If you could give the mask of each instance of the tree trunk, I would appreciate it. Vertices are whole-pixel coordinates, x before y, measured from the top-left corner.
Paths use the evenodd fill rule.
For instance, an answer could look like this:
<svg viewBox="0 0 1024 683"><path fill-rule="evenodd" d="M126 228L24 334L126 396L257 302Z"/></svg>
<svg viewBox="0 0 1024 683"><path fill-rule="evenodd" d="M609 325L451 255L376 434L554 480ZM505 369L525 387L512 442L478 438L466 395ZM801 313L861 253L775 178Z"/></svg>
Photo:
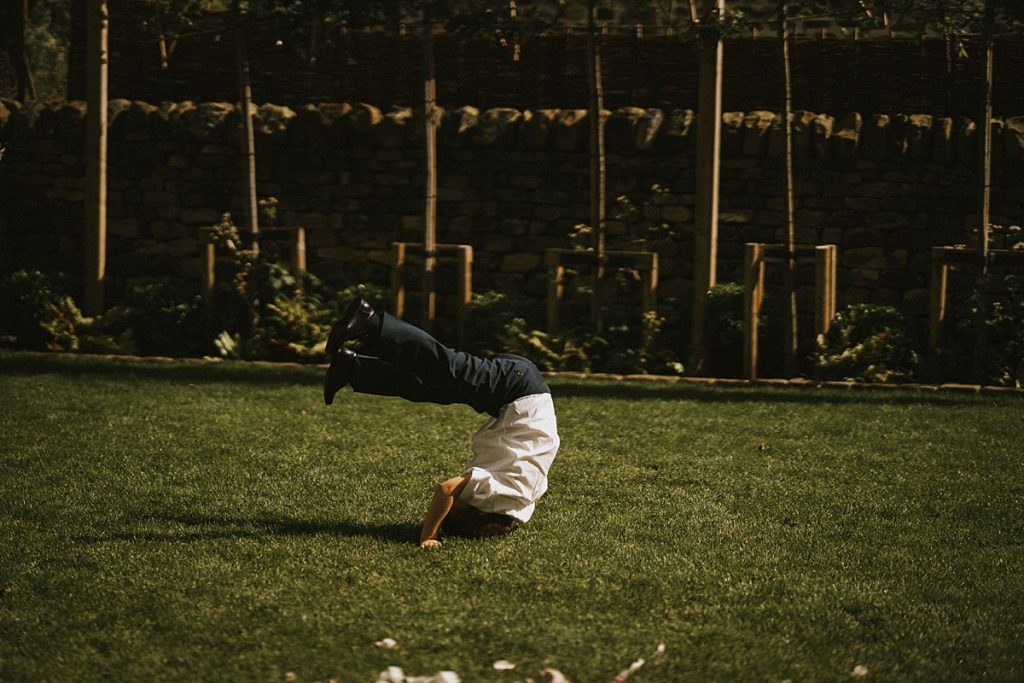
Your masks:
<svg viewBox="0 0 1024 683"><path fill-rule="evenodd" d="M604 128L602 124L603 98L603 87L601 71L600 37L597 32L595 0L588 0L588 53L590 161L590 219L593 237L595 263L592 272L591 320L594 331L600 333L603 327L603 287L605 264L605 248L606 198L605 177L606 169Z"/></svg>
<svg viewBox="0 0 1024 683"><path fill-rule="evenodd" d="M975 321L976 335L972 367L973 382L984 385L986 379L985 361L987 340L988 290L992 150L992 91L994 52L993 45L993 30L995 14L994 0L985 0L982 39L983 60L982 99L979 127L979 186L978 265L978 304Z"/></svg>
<svg viewBox="0 0 1024 683"><path fill-rule="evenodd" d="M717 282L717 253L721 143L721 113L723 58L723 46L717 25L701 26L697 134L695 219L690 367L692 374L703 374L706 369L706 354L704 334L706 304L708 292ZM724 11L725 0L720 0L720 11ZM696 6L691 2L691 11L696 13Z"/></svg>
<svg viewBox="0 0 1024 683"><path fill-rule="evenodd" d="M37 97L27 52L27 34L29 23L29 7L28 0L21 0L18 7L13 10L14 25L9 38L9 54L17 79L17 99L21 102L38 99Z"/></svg>
<svg viewBox="0 0 1024 683"><path fill-rule="evenodd" d="M236 52L236 64L239 94L239 106L242 119L243 130L242 149L244 164L245 201L246 227L251 235L253 252L258 253L259 245L258 201L256 179L256 160L253 125L251 84L245 32L238 0L235 1L236 24L235 34Z"/></svg>
<svg viewBox="0 0 1024 683"><path fill-rule="evenodd" d="M786 374L791 377L797 375L798 321L796 290L796 266L795 209L792 134L792 99L790 45L790 26L788 22L788 0L779 0L779 35L783 76L783 98L784 106L783 115L784 137L785 188L786 254L786 265L785 280L787 303L786 353L785 366Z"/></svg>
<svg viewBox="0 0 1024 683"><path fill-rule="evenodd" d="M436 139L436 88L432 17L428 9L424 13L423 32L424 80L423 99L424 141L425 148L424 233L423 248L424 246L422 294L422 327L432 333L435 321L436 307L435 274L437 257L436 234L436 196L437 188Z"/></svg>
<svg viewBox="0 0 1024 683"><path fill-rule="evenodd" d="M107 183L108 17L106 0L89 0L86 7L87 39L86 76L87 86L86 147L86 206L84 248L85 256L84 313L88 316L96 316L103 312L106 262L106 205Z"/></svg>

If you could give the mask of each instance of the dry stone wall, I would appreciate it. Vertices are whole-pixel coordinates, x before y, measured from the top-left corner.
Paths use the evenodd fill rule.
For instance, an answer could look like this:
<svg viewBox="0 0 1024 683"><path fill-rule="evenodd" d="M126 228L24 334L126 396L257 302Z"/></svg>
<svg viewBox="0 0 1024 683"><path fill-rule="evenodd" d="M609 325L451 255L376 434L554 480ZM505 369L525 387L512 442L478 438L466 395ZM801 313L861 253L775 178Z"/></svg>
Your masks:
<svg viewBox="0 0 1024 683"><path fill-rule="evenodd" d="M837 117L800 110L795 116L797 234L802 243L833 243L839 245L839 303L875 302L894 305L917 317L926 313L930 246L966 242L975 205L976 125L968 120L915 115ZM256 111L258 192L279 199L279 224L306 226L309 269L332 283L388 282L389 242L418 240L421 228L422 126L413 111L342 103L297 108L263 105ZM438 240L474 246L476 288L519 292L540 301L545 293L544 249L569 246L568 234L588 217L587 112L576 110L462 109L443 112L439 137ZM109 273L113 293L128 279L162 274L198 280L201 268L196 229L215 223L225 210L241 216L242 192L238 110L227 103L168 103L158 106L118 99L110 104ZM694 195L695 117L693 111L625 108L606 113L610 246L636 247L638 235L661 256L661 298L667 314L677 313L690 296ZM0 138L8 149L0 165L0 270L26 267L82 272L83 156L84 105L79 102L23 108L6 101L0 108ZM724 115L719 280L740 280L743 243L751 241L781 242L784 232L780 117L770 111L729 112ZM1024 215L1024 116L996 121L993 221L1018 225Z"/></svg>

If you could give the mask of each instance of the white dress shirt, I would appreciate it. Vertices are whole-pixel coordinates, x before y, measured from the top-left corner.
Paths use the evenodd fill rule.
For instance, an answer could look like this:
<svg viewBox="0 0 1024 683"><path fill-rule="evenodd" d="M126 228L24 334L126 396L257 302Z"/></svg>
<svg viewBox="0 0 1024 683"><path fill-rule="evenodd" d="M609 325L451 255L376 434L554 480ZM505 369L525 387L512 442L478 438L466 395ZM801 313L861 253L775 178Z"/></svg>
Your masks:
<svg viewBox="0 0 1024 683"><path fill-rule="evenodd" d="M458 498L485 512L503 513L525 523L532 517L536 501L547 491L549 470L560 444L552 399L549 393L526 396L503 406L497 418L492 419L476 432L472 441L473 459L467 472L471 477Z"/></svg>

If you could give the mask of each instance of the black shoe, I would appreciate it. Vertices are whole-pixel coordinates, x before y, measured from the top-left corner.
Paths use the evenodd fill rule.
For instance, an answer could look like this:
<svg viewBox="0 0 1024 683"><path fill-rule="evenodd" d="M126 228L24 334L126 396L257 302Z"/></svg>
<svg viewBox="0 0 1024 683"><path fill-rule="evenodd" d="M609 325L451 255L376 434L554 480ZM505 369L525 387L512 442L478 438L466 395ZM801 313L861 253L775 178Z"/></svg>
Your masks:
<svg viewBox="0 0 1024 683"><path fill-rule="evenodd" d="M353 361L357 354L347 347L343 347L333 357L324 377L324 401L326 405L331 405L337 392L351 381L352 375Z"/></svg>
<svg viewBox="0 0 1024 683"><path fill-rule="evenodd" d="M364 299L359 298L350 303L339 322L335 324L330 333L325 349L327 354L332 357L339 352L344 342L369 337L374 330L376 321L374 310Z"/></svg>

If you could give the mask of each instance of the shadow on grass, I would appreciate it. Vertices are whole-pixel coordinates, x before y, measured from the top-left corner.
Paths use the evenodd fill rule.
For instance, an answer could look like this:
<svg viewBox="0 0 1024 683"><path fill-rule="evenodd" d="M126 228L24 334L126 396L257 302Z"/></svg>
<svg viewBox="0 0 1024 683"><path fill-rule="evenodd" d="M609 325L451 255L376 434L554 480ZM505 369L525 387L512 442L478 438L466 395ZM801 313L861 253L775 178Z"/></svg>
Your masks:
<svg viewBox="0 0 1024 683"><path fill-rule="evenodd" d="M734 385L730 386L680 382L671 384L651 381L607 380L564 380L552 379L551 384L554 397L574 397L631 400L688 400L706 403L741 403L745 402L807 404L882 404L957 406L978 405L982 402L1020 399L1016 396L980 396L975 394L919 390L860 387L854 388L802 387L773 387Z"/></svg>
<svg viewBox="0 0 1024 683"><path fill-rule="evenodd" d="M366 537L393 543L415 544L418 539L419 526L411 523L394 523L374 524L346 521L328 521L275 518L242 518L190 515L146 515L139 523L151 520L182 528L158 531L143 530L118 532L105 535L82 536L75 539L84 543L98 543L114 541L146 541L176 543L191 543L212 540L254 538L277 536L311 536Z"/></svg>
<svg viewBox="0 0 1024 683"><path fill-rule="evenodd" d="M119 379L164 380L179 383L209 383L232 382L265 385L293 384L316 385L322 383L323 370L313 365L306 366L294 364L255 363L242 361L211 362L198 359L174 359L97 356L58 353L6 352L0 354L0 374L26 376L57 374L67 377L107 377Z"/></svg>
<svg viewBox="0 0 1024 683"><path fill-rule="evenodd" d="M631 400L690 400L725 403L750 402L775 402L805 404L924 404L944 406L976 405L981 401L1019 400L1020 395L981 396L965 392L889 389L873 387L834 388L715 385L697 383L563 378L555 377L550 380L556 397L583 397ZM0 374L27 376L54 374L75 377L105 377L134 380L157 380L188 384L233 382L269 386L288 384L319 386L322 382L322 369L314 366L236 361L213 362L196 359L147 359L73 354L26 352L0 352Z"/></svg>

